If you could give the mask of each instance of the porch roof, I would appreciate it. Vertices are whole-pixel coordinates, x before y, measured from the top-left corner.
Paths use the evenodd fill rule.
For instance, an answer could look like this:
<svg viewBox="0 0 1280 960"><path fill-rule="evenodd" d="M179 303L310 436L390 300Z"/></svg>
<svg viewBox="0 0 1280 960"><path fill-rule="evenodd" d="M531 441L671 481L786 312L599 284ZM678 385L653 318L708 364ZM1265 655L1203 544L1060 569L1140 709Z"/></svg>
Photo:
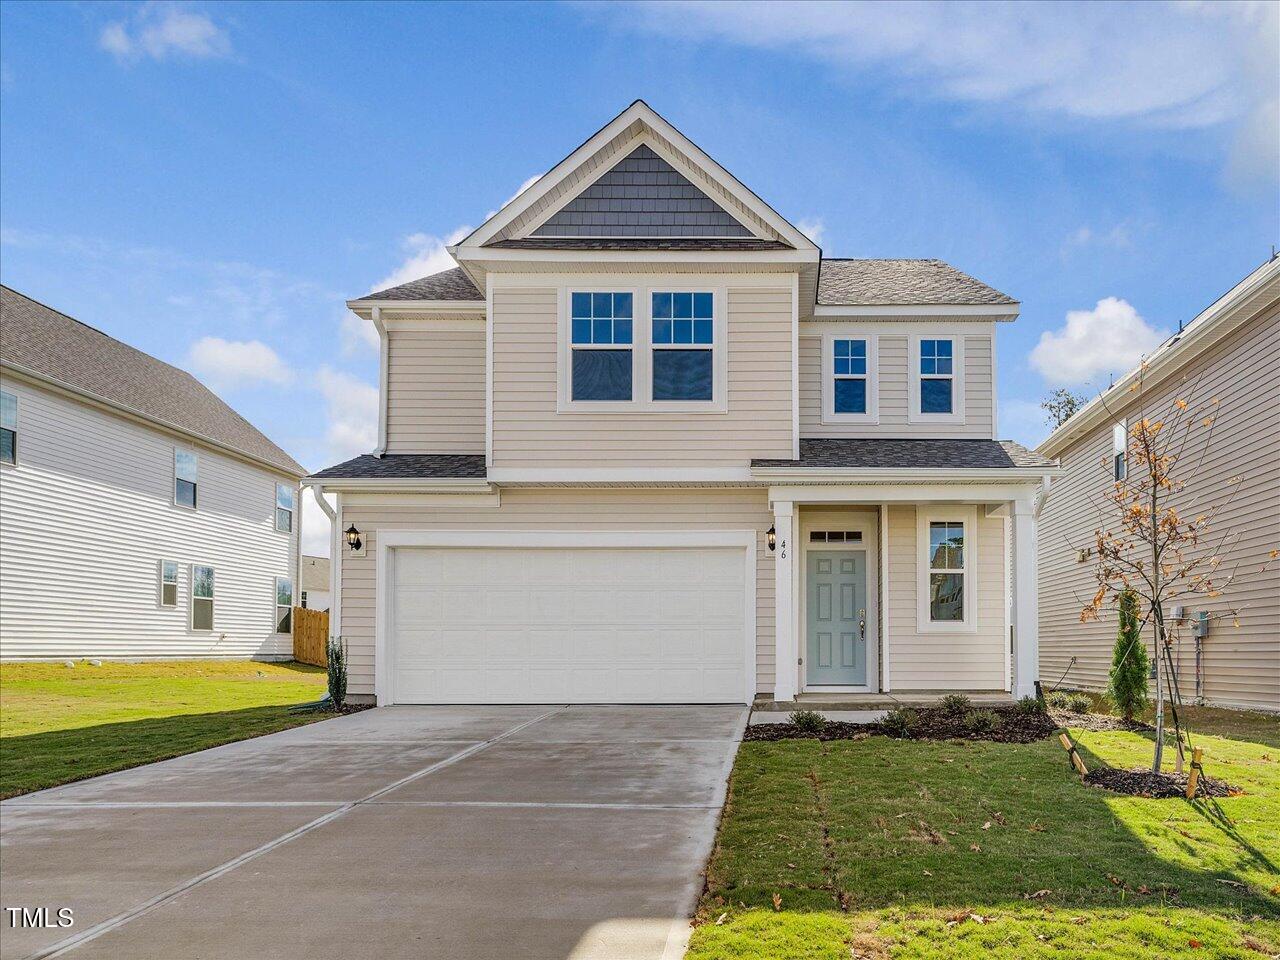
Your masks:
<svg viewBox="0 0 1280 960"><path fill-rule="evenodd" d="M959 439L820 438L801 438L799 459L752 459L752 469L841 470L908 470L919 469L956 471L1009 469L1014 470L1056 469L1057 462L1032 452L1014 441Z"/></svg>

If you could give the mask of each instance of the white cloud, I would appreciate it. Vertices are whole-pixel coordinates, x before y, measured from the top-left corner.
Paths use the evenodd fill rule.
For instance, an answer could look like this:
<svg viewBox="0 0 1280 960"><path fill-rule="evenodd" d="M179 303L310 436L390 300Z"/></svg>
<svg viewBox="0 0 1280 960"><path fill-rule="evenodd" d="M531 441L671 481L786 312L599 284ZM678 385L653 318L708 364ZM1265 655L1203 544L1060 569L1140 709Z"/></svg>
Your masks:
<svg viewBox="0 0 1280 960"><path fill-rule="evenodd" d="M408 252L406 259L390 274L370 288L372 292L412 281L455 267L456 263L446 249L447 245L456 244L474 229L469 226L460 226L443 238L425 233L415 233L404 238L402 245Z"/></svg>
<svg viewBox="0 0 1280 960"><path fill-rule="evenodd" d="M1105 373L1120 374L1137 365L1142 357L1166 338L1166 333L1150 326L1127 301L1112 296L1097 302L1093 310L1068 311L1063 327L1056 331L1045 331L1030 355L1031 364L1051 386L1084 386Z"/></svg>
<svg viewBox="0 0 1280 960"><path fill-rule="evenodd" d="M684 2L605 4L589 7L596 14L645 31L802 54L841 73L863 73L894 86L903 96L1008 107L1023 114L1089 120L1129 120L1176 130L1248 123L1258 106L1275 99L1280 86L1280 5L1264 0L1249 3L1033 4L962 2L883 3L773 2L688 0ZM1249 134L1240 148L1251 156L1255 146L1275 151L1274 141Z"/></svg>
<svg viewBox="0 0 1280 960"><path fill-rule="evenodd" d="M795 224L796 228L807 237L815 244L820 246L823 235L825 231L825 223L821 217L816 217L800 220Z"/></svg>
<svg viewBox="0 0 1280 960"><path fill-rule="evenodd" d="M1129 249L1132 245L1132 238L1130 229L1126 223L1118 223L1108 228L1095 228L1084 225L1071 232L1061 243L1061 252L1064 257L1074 250L1089 247L1099 247L1115 249Z"/></svg>
<svg viewBox="0 0 1280 960"><path fill-rule="evenodd" d="M284 385L291 381L292 374L276 352L272 348L258 340L244 341L232 341L206 335L194 343L188 351L186 363L197 376L215 390L228 390L243 386L264 383Z"/></svg>
<svg viewBox="0 0 1280 960"><path fill-rule="evenodd" d="M377 444L377 429L379 396L377 387L369 385L348 374L323 365L316 375L316 385L325 400L327 411L326 439L329 450L328 462L337 463L374 450Z"/></svg>
<svg viewBox="0 0 1280 960"><path fill-rule="evenodd" d="M331 522L315 501L310 489L301 492L302 516L302 551L305 555L327 557L331 554ZM334 499L332 495L325 495L331 506L334 506Z"/></svg>
<svg viewBox="0 0 1280 960"><path fill-rule="evenodd" d="M342 316L340 323L340 331L343 355L348 356L356 355L365 349L380 350L380 337L372 322L353 313L348 312Z"/></svg>
<svg viewBox="0 0 1280 960"><path fill-rule="evenodd" d="M232 50L229 35L207 16L186 6L170 3L149 3L141 5L129 18L107 23L99 34L99 46L122 62L135 62L145 57L160 61L175 57L194 59L208 59L228 56Z"/></svg>

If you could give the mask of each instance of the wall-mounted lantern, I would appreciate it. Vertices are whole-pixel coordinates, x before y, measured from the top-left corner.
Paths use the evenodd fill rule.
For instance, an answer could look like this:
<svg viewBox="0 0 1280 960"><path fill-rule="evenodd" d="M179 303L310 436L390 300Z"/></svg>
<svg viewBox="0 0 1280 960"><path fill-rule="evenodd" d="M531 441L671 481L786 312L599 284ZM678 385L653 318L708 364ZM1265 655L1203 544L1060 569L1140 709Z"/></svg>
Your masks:
<svg viewBox="0 0 1280 960"><path fill-rule="evenodd" d="M771 525L766 535L768 548L770 552L776 551L777 541L776 527Z"/></svg>
<svg viewBox="0 0 1280 960"><path fill-rule="evenodd" d="M359 552L363 545L360 532L353 523L345 532L346 541L351 550L355 552Z"/></svg>

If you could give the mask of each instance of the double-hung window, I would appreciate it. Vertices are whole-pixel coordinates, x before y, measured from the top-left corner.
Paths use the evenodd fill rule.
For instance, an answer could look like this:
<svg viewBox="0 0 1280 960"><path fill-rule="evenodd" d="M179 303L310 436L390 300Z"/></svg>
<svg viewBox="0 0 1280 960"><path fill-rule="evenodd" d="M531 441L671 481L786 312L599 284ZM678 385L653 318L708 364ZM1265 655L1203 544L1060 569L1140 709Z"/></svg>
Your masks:
<svg viewBox="0 0 1280 960"><path fill-rule="evenodd" d="M918 596L918 629L925 632L934 631L975 632L977 624L975 571L977 510L972 507L921 507L918 511L917 533L920 550Z"/></svg>
<svg viewBox="0 0 1280 960"><path fill-rule="evenodd" d="M160 566L160 591L159 602L162 607L173 607L177 606L178 582L178 565L177 561L162 560Z"/></svg>
<svg viewBox="0 0 1280 960"><path fill-rule="evenodd" d="M1116 483L1124 481L1127 475L1127 425L1122 423L1113 426L1113 454L1112 458L1113 476Z"/></svg>
<svg viewBox="0 0 1280 960"><path fill-rule="evenodd" d="M16 465L17 443L17 396L0 390L0 461Z"/></svg>
<svg viewBox="0 0 1280 960"><path fill-rule="evenodd" d="M653 292L652 297L652 398L654 402L675 401L712 401L714 394L714 295L710 292Z"/></svg>
<svg viewBox="0 0 1280 960"><path fill-rule="evenodd" d="M572 292L570 296L571 369L571 396L573 401L628 402L633 399L633 294L628 292Z"/></svg>
<svg viewBox="0 0 1280 960"><path fill-rule="evenodd" d="M188 507L193 509L197 507L198 467L197 455L193 452L175 449L174 458L174 504Z"/></svg>
<svg viewBox="0 0 1280 960"><path fill-rule="evenodd" d="M294 500L295 492L293 488L285 484L276 483L275 530L288 533L293 531Z"/></svg>
<svg viewBox="0 0 1280 960"><path fill-rule="evenodd" d="M877 339L874 335L844 330L826 334L822 340L823 359L822 417L823 423L878 423L878 395L877 376L878 358Z"/></svg>
<svg viewBox="0 0 1280 960"><path fill-rule="evenodd" d="M276 633L287 634L291 633L291 618L293 603L293 591L291 579L286 578L275 578L275 619Z"/></svg>
<svg viewBox="0 0 1280 960"><path fill-rule="evenodd" d="M191 626L194 631L212 631L214 624L215 571L212 566L193 565L191 569Z"/></svg>
<svg viewBox="0 0 1280 960"><path fill-rule="evenodd" d="M919 412L924 415L949 415L955 413L955 374L954 341L949 338L920 339L919 352Z"/></svg>

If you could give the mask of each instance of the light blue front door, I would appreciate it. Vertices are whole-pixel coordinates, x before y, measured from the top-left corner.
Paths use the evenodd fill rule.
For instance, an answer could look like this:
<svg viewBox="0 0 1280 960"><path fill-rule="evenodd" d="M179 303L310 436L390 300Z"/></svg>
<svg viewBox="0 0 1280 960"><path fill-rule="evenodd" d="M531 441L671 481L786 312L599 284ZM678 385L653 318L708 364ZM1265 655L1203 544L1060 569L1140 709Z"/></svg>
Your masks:
<svg viewBox="0 0 1280 960"><path fill-rule="evenodd" d="M811 551L807 552L807 683L811 685L865 685L867 681L866 630L866 553L862 551L836 550Z"/></svg>

